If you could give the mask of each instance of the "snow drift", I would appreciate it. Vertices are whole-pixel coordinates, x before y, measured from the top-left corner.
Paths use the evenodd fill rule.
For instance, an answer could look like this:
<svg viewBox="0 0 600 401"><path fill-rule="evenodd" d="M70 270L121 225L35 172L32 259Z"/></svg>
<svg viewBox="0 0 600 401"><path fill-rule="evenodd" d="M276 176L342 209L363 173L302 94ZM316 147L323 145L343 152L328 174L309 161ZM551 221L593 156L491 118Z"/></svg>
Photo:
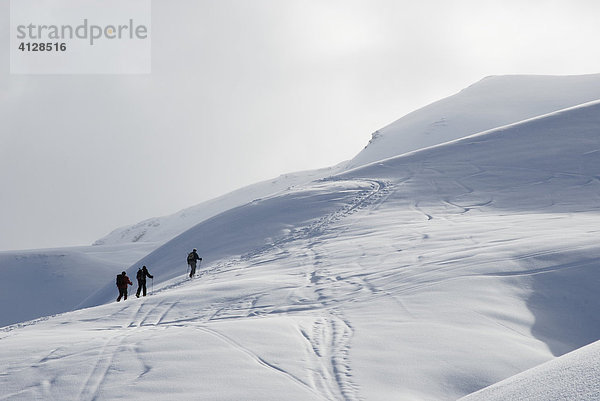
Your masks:
<svg viewBox="0 0 600 401"><path fill-rule="evenodd" d="M600 396L600 370L598 363L600 356L600 341L534 368L496 384L467 397L461 398L461 401L518 401L522 400L535 401L552 401L557 400L584 401L597 400Z"/></svg>

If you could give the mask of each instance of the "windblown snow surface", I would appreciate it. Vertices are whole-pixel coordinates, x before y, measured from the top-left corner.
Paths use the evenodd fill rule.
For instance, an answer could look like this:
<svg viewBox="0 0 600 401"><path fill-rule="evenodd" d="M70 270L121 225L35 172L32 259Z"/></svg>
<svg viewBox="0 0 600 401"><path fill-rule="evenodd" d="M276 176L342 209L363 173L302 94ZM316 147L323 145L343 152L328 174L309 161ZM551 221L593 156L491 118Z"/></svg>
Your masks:
<svg viewBox="0 0 600 401"><path fill-rule="evenodd" d="M373 163L244 204L211 217L164 244L127 269L130 277L144 263L155 277L153 293L148 297L115 303L114 277L81 304L89 308L5 327L0 332L0 400L112 400L117 399L244 400L453 400L471 394L472 399L598 400L598 375L587 375L574 386L543 386L555 375L597 359L597 344L560 358L555 358L600 339L598 237L600 229L600 102L593 102ZM185 255L196 246L204 260L195 279L186 278Z"/></svg>

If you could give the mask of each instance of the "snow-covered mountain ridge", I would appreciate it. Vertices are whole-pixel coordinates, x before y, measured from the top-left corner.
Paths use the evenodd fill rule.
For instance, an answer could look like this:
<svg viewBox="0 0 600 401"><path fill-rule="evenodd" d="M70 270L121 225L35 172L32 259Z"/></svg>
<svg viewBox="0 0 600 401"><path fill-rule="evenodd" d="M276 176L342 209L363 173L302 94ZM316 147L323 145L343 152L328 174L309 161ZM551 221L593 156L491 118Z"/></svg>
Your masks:
<svg viewBox="0 0 600 401"><path fill-rule="evenodd" d="M127 399L238 399L288 400L455 400L600 339L598 245L600 214L600 103L593 102L371 163L254 200L210 217L151 252L127 269L130 276L144 263L155 277L154 295L117 304L113 277L83 305L100 305L1 331L0 397L7 399L119 399L127 388ZM199 279L185 279L185 254L196 246L204 258ZM598 386L598 378L590 375L568 394L573 400ZM538 386L534 391L537 399L554 400L566 394ZM502 394L512 394L501 382ZM568 357L562 366L575 366Z"/></svg>
<svg viewBox="0 0 600 401"><path fill-rule="evenodd" d="M456 94L415 111L374 133L369 145L349 162L341 163L335 167L283 175L275 179L252 185L181 211L169 216L152 218L130 226L123 227L96 241L95 245L113 245L132 242L153 242L159 245L171 239L204 220L232 208L313 180L326 177L351 168L464 137L468 135L510 124L595 100L600 99L600 74L579 76L490 76Z"/></svg>
<svg viewBox="0 0 600 401"><path fill-rule="evenodd" d="M543 76L521 75L493 76L485 78L454 95L431 104L413 112L374 133L371 142L350 162L350 166L354 167L463 137L588 102L600 99L600 74L578 76Z"/></svg>

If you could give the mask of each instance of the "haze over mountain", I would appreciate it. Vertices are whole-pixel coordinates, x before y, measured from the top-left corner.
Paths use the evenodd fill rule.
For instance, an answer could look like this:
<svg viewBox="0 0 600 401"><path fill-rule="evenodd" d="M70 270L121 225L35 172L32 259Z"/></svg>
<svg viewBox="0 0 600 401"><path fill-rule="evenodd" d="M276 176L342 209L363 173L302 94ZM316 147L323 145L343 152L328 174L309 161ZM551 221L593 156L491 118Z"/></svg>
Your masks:
<svg viewBox="0 0 600 401"><path fill-rule="evenodd" d="M288 400L453 400L472 394L470 399L589 399L600 384L597 374L579 377L576 386L552 380L572 368L585 372L594 363L597 344L560 358L556 358L600 339L598 245L600 212L600 97L593 94L600 77L491 77L452 97L417 111L393 124L351 162L326 171L296 174L240 190L195 210L117 231L99 242L111 243L78 249L0 253L0 275L13 266L10 286L1 292L14 299L26 291L19 283L26 282L33 293L46 284L28 280L26 267L36 258L54 261L46 265L47 273L75 286L85 281L86 260L112 260L103 282L101 267L94 268L97 291L78 295L81 310L5 327L1 333L0 397L4 399L159 399L280 400L283 393ZM114 278L125 262L131 278L142 264L155 276L152 296L116 303ZM196 246L204 259L196 279L186 278L185 255ZM436 122L443 113L449 123L436 125L437 142L431 143L432 134L414 134L407 121L414 117L420 128ZM57 312L76 308L73 298L67 306L49 291L44 312L54 306ZM33 310L40 299L26 296L23 304ZM126 253L130 246L140 258L134 263ZM516 375L550 360L547 365ZM484 132L470 132L480 126Z"/></svg>

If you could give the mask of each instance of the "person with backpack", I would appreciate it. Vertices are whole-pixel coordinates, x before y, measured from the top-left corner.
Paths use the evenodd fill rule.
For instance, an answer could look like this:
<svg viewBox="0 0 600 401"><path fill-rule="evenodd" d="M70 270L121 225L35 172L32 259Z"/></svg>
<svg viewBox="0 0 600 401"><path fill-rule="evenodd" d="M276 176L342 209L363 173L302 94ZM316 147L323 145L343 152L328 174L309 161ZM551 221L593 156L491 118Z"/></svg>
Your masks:
<svg viewBox="0 0 600 401"><path fill-rule="evenodd" d="M146 277L153 279L153 276L149 274L149 273L145 264L142 268L138 269L137 276L136 276L138 284L138 288L136 293L136 297L139 298L140 296L140 292L142 292L144 297L145 297L147 292L146 285Z"/></svg>
<svg viewBox="0 0 600 401"><path fill-rule="evenodd" d="M197 264L197 260L202 261L202 259L197 253L197 249L194 248L193 251L188 254L187 258L187 262L190 267L190 272L189 277L192 278L195 274Z"/></svg>
<svg viewBox="0 0 600 401"><path fill-rule="evenodd" d="M119 275L117 275L116 282L116 284L119 290L119 295L116 301L119 302L123 296L124 301L125 300L127 299L127 295L128 285L133 285L128 276L127 276L125 271L124 271Z"/></svg>

